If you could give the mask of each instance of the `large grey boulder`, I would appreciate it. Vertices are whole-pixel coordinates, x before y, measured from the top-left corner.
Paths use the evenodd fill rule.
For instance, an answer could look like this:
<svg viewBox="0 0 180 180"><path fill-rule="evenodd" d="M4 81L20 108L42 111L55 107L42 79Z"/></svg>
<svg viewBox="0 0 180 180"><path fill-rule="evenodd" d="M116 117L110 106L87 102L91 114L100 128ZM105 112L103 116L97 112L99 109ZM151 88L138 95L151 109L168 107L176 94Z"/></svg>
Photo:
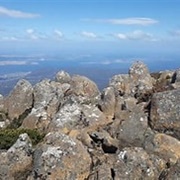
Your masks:
<svg viewBox="0 0 180 180"><path fill-rule="evenodd" d="M9 180L20 179L26 179L28 175L32 168L32 160L33 162L32 153L32 144L30 139L26 133L22 134L21 134L15 144L10 148L9 148L7 152L1 152L0 155L0 179L4 180L9 179Z"/></svg>
<svg viewBox="0 0 180 180"><path fill-rule="evenodd" d="M63 100L64 95L61 84L57 82L51 81L46 79L38 83L34 86L34 105L30 114L25 118L23 122L22 127L27 128L32 128L30 129L38 128L41 130L46 130L49 124L49 123L59 109L61 104Z"/></svg>
<svg viewBox="0 0 180 180"><path fill-rule="evenodd" d="M153 88L154 80L151 76L147 67L144 63L140 61L137 61L133 63L129 70L129 74L125 75L115 75L110 81L109 85L114 87L119 93L120 96L132 96L137 98L138 99L144 94L151 92L151 91Z"/></svg>
<svg viewBox="0 0 180 180"><path fill-rule="evenodd" d="M145 148L147 152L152 153L157 155L171 164L171 165L176 163L180 157L180 150L179 152L180 146L180 141L179 141L171 136L162 133L158 133L150 136L152 137L146 140L144 148Z"/></svg>
<svg viewBox="0 0 180 180"><path fill-rule="evenodd" d="M148 154L143 148L137 147L133 147L129 148L125 148L121 151L119 152L118 157L117 163L114 164L113 169L115 175L115 179L142 179L147 180L158 179L163 169L166 168L166 161L165 161L157 156L152 154Z"/></svg>
<svg viewBox="0 0 180 180"><path fill-rule="evenodd" d="M116 99L114 89L113 87L109 87L105 88L101 94L101 97L99 102L99 106L102 112L108 117L113 118L114 116L116 103Z"/></svg>
<svg viewBox="0 0 180 180"><path fill-rule="evenodd" d="M161 173L166 167L166 161L165 161L157 156L152 154L148 154L143 148L137 147L126 147L120 151L115 154L107 154L105 158L101 157L101 155L98 156L96 161L95 161L97 164L94 168L89 176L89 179L92 180L96 179L99 180L103 179L104 180L119 180L123 179L127 180L140 179L147 180L158 179Z"/></svg>
<svg viewBox="0 0 180 180"><path fill-rule="evenodd" d="M141 61L137 61L130 67L129 72L130 81L131 87L131 93L135 95L135 96L139 96L144 93L148 93L147 92L152 90L153 86L153 79L150 75L149 71L146 65L142 62Z"/></svg>
<svg viewBox="0 0 180 180"><path fill-rule="evenodd" d="M82 180L87 178L89 174L91 162L91 160L90 156L86 150L86 148L79 141L64 134L56 132L51 132L46 135L45 140L35 151L34 153L34 157L33 172L30 179L46 179L48 180L60 178L59 179L67 180L72 179L70 180L75 180L77 179Z"/></svg>
<svg viewBox="0 0 180 180"><path fill-rule="evenodd" d="M27 110L31 109L33 104L33 88L31 84L26 80L22 79L23 80L19 80L16 85L7 98L5 98L4 103L6 111L7 109L8 116L11 120L11 121L16 118L16 119L20 118L18 117L23 114Z"/></svg>
<svg viewBox="0 0 180 180"><path fill-rule="evenodd" d="M81 106L76 102L71 102L71 104L68 100L68 103L65 103L56 114L53 118L49 125L48 130L49 131L54 131L62 129L66 127L68 129L72 129L79 124L83 117L82 110Z"/></svg>
<svg viewBox="0 0 180 180"><path fill-rule="evenodd" d="M97 97L95 96L99 95L99 90L96 84L91 80L84 76L74 75L72 78L72 82L71 84L73 88L73 93L77 96L81 96L87 99L88 100L92 100L90 99Z"/></svg>
<svg viewBox="0 0 180 180"><path fill-rule="evenodd" d="M126 94L130 94L130 88L129 75L127 74L121 74L113 76L110 80L109 85L110 86L114 87L114 89L118 91L120 96L122 96Z"/></svg>
<svg viewBox="0 0 180 180"><path fill-rule="evenodd" d="M65 128L66 130L70 131L74 129L78 129L80 130L85 127L98 125L106 118L105 116L95 105L81 104L77 101L76 102L76 97L73 97L73 96L66 100L66 101L59 110L54 116L48 127L48 131L59 131Z"/></svg>
<svg viewBox="0 0 180 180"><path fill-rule="evenodd" d="M142 147L144 142L145 136L144 136L146 131L148 127L148 122L147 115L142 112L141 112L139 108L137 108L135 112L133 112L127 113L127 117L126 115L125 119L120 120L119 123L117 131L114 133L117 133L117 135L115 135L119 141L119 146L120 148L125 147L134 146L138 147ZM112 131L113 133L113 130Z"/></svg>
<svg viewBox="0 0 180 180"><path fill-rule="evenodd" d="M180 99L180 90L178 89L176 90L167 91L156 93L154 94L152 98L151 104L150 119L150 123L153 129L172 135L179 139L180 139L180 103L179 105Z"/></svg>

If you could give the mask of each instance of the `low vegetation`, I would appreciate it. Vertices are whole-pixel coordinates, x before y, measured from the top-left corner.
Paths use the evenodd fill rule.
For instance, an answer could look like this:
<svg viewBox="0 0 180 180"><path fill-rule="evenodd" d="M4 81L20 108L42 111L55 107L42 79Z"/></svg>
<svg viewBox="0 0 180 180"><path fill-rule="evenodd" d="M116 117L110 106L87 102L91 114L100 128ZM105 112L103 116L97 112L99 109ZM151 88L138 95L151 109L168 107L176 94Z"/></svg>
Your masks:
<svg viewBox="0 0 180 180"><path fill-rule="evenodd" d="M6 149L6 150L10 148L16 141L18 139L19 135L23 133L27 133L32 141L32 144L35 145L42 141L45 135L46 134L39 133L38 130L34 129L33 130L31 129L12 129L6 128L8 129L2 129L0 132L0 149Z"/></svg>

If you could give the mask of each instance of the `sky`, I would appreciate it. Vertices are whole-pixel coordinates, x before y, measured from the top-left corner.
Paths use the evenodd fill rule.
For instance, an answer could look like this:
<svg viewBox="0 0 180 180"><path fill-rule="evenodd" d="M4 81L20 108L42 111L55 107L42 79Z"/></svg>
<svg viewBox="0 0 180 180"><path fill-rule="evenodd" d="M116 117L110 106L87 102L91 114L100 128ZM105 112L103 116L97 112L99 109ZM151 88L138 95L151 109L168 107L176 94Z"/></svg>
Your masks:
<svg viewBox="0 0 180 180"><path fill-rule="evenodd" d="M0 0L0 54L29 53L40 53L45 54L78 52L86 54L91 53L149 53L180 54L179 50L180 44L180 0L38 0Z"/></svg>

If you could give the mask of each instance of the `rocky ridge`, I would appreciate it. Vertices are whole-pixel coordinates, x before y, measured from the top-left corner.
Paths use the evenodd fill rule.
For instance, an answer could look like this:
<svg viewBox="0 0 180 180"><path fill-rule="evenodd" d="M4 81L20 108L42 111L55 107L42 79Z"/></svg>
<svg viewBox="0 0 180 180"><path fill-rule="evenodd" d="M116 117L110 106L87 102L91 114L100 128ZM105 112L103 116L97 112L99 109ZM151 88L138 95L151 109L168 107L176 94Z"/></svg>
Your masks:
<svg viewBox="0 0 180 180"><path fill-rule="evenodd" d="M44 139L38 144L33 146L28 134L20 134L16 142L8 149L1 149L0 154L0 179L5 180L80 180L122 180L126 179L130 180L138 179L153 180L175 180L180 179L180 82L180 69L173 71L166 71L150 74L146 65L140 61L136 61L130 68L128 74L120 74L112 77L107 88L100 92L96 84L86 77L75 75L71 77L67 72L62 71L58 72L54 80L45 79L33 86L26 80L20 80L11 92L7 97L0 96L0 131L10 128L21 129L35 129L45 134Z"/></svg>

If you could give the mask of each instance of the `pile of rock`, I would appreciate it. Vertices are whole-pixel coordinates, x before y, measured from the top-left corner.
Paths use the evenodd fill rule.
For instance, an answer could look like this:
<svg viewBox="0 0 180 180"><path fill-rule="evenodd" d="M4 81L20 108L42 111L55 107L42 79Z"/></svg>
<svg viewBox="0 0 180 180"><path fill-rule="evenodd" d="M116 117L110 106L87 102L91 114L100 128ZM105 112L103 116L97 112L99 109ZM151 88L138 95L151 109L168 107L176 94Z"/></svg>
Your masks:
<svg viewBox="0 0 180 180"><path fill-rule="evenodd" d="M44 80L33 86L26 80L20 80L9 95L6 97L0 96L0 128L5 128L18 121L20 128L37 129L41 132L46 133L44 140L36 146L32 147L31 142L27 134L21 134L16 143L8 150L2 150L0 153L0 179L26 179L30 180L37 179L42 180L47 179L51 180L56 179L71 180L101 180L110 179L114 180L125 179L180 179L180 89L179 80L180 70L159 72L159 73L150 74L145 64L139 61L131 66L128 74L122 74L112 77L107 88L100 93L95 83L83 76L71 76L66 72L62 71L58 72L54 80Z"/></svg>

